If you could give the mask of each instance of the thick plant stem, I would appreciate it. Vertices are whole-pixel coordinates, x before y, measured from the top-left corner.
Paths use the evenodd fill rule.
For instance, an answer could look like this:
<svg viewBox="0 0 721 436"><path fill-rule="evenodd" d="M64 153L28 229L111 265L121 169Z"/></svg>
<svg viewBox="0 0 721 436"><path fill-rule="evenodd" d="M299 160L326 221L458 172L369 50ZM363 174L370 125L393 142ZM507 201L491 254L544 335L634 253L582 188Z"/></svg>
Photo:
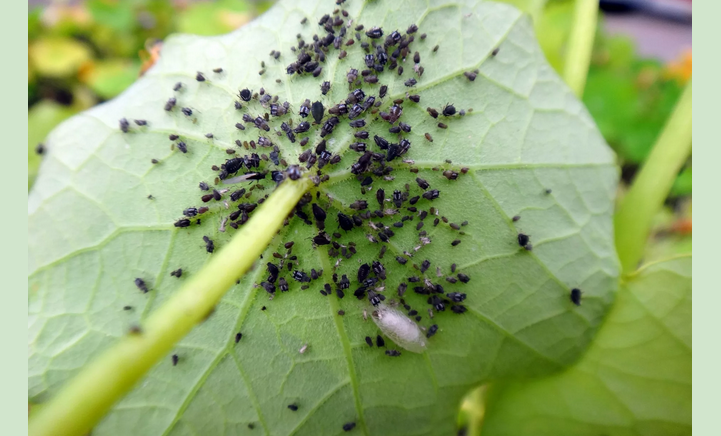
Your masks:
<svg viewBox="0 0 721 436"><path fill-rule="evenodd" d="M649 233L653 217L662 206L680 169L691 152L692 136L692 90L690 80L641 170L633 182L629 191L620 204L615 216L615 241L623 272L627 274L634 271L642 257Z"/></svg>
<svg viewBox="0 0 721 436"><path fill-rule="evenodd" d="M310 181L306 178L293 182L289 180L283 183L254 214L230 243L217 252L206 266L189 280L173 297L152 314L137 332L131 332L85 368L74 378L48 403L31 416L29 423L29 436L81 436L87 434L102 418L112 405L131 389L157 362L168 354L176 343L207 317L226 292L253 264L270 242L290 212L310 185Z"/></svg>
<svg viewBox="0 0 721 436"><path fill-rule="evenodd" d="M563 76L566 83L580 99L582 95L585 87L595 36L598 11L598 0L576 0L574 15L573 26L569 37Z"/></svg>

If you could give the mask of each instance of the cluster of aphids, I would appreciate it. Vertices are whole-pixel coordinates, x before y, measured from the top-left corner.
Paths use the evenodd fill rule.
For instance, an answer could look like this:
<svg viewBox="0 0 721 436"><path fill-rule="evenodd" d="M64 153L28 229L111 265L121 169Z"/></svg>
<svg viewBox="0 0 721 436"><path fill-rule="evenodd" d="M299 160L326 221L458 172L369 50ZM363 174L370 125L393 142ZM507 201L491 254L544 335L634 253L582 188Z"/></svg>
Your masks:
<svg viewBox="0 0 721 436"><path fill-rule="evenodd" d="M260 194L267 186L267 178L276 184L306 176L313 180L315 195L306 193L286 221L296 218L319 231L311 240L316 248L325 246L332 262L332 286L327 280L320 291L321 295L342 298L349 292L373 305L372 318L381 331L397 345L412 352L423 352L427 340L439 331L438 325L431 321L427 328L418 326L427 312L429 320L441 312L465 313L465 293L445 290L444 286L469 283L470 277L452 266L448 275L437 265L433 271L430 260L409 263L422 247L432 243L425 225L437 227L441 221L462 237L465 223L452 223L430 204L442 194L426 180L416 177L419 195L413 195L408 184L388 192L380 188L375 191L376 208L366 200L358 200L346 207L331 198L321 198L320 186L330 178L323 171L326 166L340 164L343 154L350 150L361 154L348 168L359 183L363 194L369 192L375 180L394 181L393 170L404 166L417 174L411 159L402 159L412 148L407 135L413 127L402 121L404 98L385 101L389 88L380 81L404 75L403 64L413 64L411 77L400 79L409 90L405 97L413 104L420 104L421 96L410 92L424 73L419 52L411 50L418 28L414 23L404 32L354 25L346 10L338 9L321 18L317 25L323 30L307 42L299 33L297 45L290 47L293 59L284 70L298 81L321 76L326 60L336 53L341 64L353 46L363 51L363 65L349 65L346 75L349 93L344 100L326 109L322 102L305 99L297 109L261 88L258 93L246 88L240 91L234 105L242 120L235 124L238 134L245 135L253 131L253 139L234 141L243 155L230 158L211 168L216 172L214 188L203 180L199 184L203 206L188 206L174 225L182 228L201 223L200 216L210 211L228 215L221 218L219 232L241 227L267 195ZM311 268L309 273L300 268L300 259L292 253L294 242L285 243L285 253L273 253L274 261L264 261L267 273L259 285L273 298L277 291L288 292L290 281L299 282L301 289L308 289L312 282L324 278L324 270ZM352 258L357 252L355 242L341 243L344 235L339 232L363 231L368 244L378 244L380 250L376 260L359 262L360 266L352 277L336 272L343 260ZM417 243L399 253L392 247L394 261L384 257L396 232L411 225L417 233ZM340 123L348 123L354 133L349 147L334 154L326 148L326 142ZM385 302L387 271L393 264L412 273L397 286L398 301ZM438 109L425 108L430 117L447 121L466 114L450 103ZM318 142L295 157L283 157L279 142L297 143L302 151L313 138ZM408 288L428 305L425 311L415 309L406 301ZM325 231L330 207L337 209L338 231ZM372 123L388 126L389 136L370 135L366 127ZM188 153L188 145L177 135L171 134L169 138L180 153ZM445 169L442 174L447 180L455 180L469 168ZM517 243L528 251L532 249L529 236L520 232ZM171 112L180 106L175 96L165 103L163 110ZM217 245L209 236L203 236L206 252L213 253ZM324 97L336 85L322 80L318 85ZM121 119L119 128L126 133L132 128L126 119ZM478 70L463 73L467 81L475 81ZM228 189L219 187L248 182L250 187ZM580 305L580 290L574 289L570 299ZM149 289L142 279L136 279L135 284L145 293ZM181 106L181 114L191 118L194 109ZM270 56L274 61L281 58L281 51L271 50ZM195 79L201 82L209 80L203 72L198 72ZM400 356L399 350L387 349L387 356ZM170 274L181 278L182 269L177 269ZM178 82L172 89L179 92L184 85ZM145 120L134 120L137 126L148 125ZM378 335L377 346L385 346L385 341ZM227 155L236 155L238 149L227 149ZM348 422L343 429L348 431L356 425ZM262 77L267 72L263 61L260 73ZM425 134L426 141L434 142L429 132ZM438 128L445 129L448 125L439 121ZM462 242L456 239L450 244L455 247ZM222 74L222 67L212 72ZM372 346L370 336L365 341ZM236 342L243 336L238 332ZM394 222L384 224L386 218Z"/></svg>

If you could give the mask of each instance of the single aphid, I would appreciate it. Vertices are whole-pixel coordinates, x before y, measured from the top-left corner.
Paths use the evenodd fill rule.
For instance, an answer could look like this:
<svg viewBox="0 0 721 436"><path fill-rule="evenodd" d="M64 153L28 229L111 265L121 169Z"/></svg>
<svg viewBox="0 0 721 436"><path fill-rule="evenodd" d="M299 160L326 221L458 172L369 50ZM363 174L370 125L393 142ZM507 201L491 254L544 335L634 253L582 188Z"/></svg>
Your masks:
<svg viewBox="0 0 721 436"><path fill-rule="evenodd" d="M345 432L349 432L350 431L356 427L356 423L354 422L350 422L343 424L343 426L342 427Z"/></svg>
<svg viewBox="0 0 721 436"><path fill-rule="evenodd" d="M365 337L365 342L367 343L369 347L371 347L373 346L373 342L372 339L368 336Z"/></svg>
<svg viewBox="0 0 721 436"><path fill-rule="evenodd" d="M134 281L135 285L144 293L147 293L148 291L147 285L146 284L143 279L139 278L136 278Z"/></svg>
<svg viewBox="0 0 721 436"><path fill-rule="evenodd" d="M571 301L577 306L581 306L581 294L582 294L581 290L577 288L573 288L571 291L570 296Z"/></svg>
<svg viewBox="0 0 721 436"><path fill-rule="evenodd" d="M416 353L422 353L426 347L426 341L418 325L404 314L396 309L381 303L372 311L372 319L384 335L388 337L399 346L409 351Z"/></svg>
<svg viewBox="0 0 721 436"><path fill-rule="evenodd" d="M530 236L523 233L519 233L517 237L518 244L522 247L527 247L530 241Z"/></svg>
<svg viewBox="0 0 721 436"><path fill-rule="evenodd" d="M286 407L292 411L296 411L298 410L298 406L295 404L291 404Z"/></svg>
<svg viewBox="0 0 721 436"><path fill-rule="evenodd" d="M175 366L176 366L179 360L179 356L177 354L173 354L171 357L172 361L172 365Z"/></svg>
<svg viewBox="0 0 721 436"><path fill-rule="evenodd" d="M181 277L183 272L181 267L180 269L175 270L170 273L170 275L176 277L176 278L180 278Z"/></svg>
<svg viewBox="0 0 721 436"><path fill-rule="evenodd" d="M401 355L401 354L399 351L395 350L386 350L385 354L392 357L397 357Z"/></svg>

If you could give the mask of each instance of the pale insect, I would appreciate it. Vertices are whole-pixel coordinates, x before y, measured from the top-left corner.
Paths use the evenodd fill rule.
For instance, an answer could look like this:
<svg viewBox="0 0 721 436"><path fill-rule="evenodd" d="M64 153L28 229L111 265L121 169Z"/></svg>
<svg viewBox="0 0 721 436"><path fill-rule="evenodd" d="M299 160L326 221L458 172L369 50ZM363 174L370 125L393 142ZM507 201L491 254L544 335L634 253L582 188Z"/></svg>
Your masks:
<svg viewBox="0 0 721 436"><path fill-rule="evenodd" d="M373 311L371 317L380 330L397 345L409 351L416 353L423 353L427 347L426 339L422 333L420 327L403 313L396 309L381 303Z"/></svg>

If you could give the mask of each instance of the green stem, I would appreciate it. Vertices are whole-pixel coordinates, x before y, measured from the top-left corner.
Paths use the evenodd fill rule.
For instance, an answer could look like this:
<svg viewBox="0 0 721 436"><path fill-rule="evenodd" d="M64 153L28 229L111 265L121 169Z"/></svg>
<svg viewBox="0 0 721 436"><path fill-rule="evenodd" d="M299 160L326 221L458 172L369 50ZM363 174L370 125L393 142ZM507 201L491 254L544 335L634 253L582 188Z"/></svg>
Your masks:
<svg viewBox="0 0 721 436"><path fill-rule="evenodd" d="M624 274L635 270L643 254L653 218L663 204L680 169L691 152L692 136L692 88L690 80L641 170L634 180L630 189L620 204L615 215L615 243Z"/></svg>
<svg viewBox="0 0 721 436"><path fill-rule="evenodd" d="M482 423L485 412L485 396L486 386L482 385L469 392L464 399L461 405L461 413L464 415L461 424L465 424L466 428L466 434L469 436L479 436L481 432Z"/></svg>
<svg viewBox="0 0 721 436"><path fill-rule="evenodd" d="M310 181L305 178L297 182L285 181L253 215L233 239L213 256L211 261L164 304L148 318L138 334L129 333L72 379L49 403L43 405L29 420L29 435L35 436L56 435L79 436L86 434L99 422L112 405L126 393L195 326L203 321L227 291L253 264L270 242L285 219L310 185Z"/></svg>
<svg viewBox="0 0 721 436"><path fill-rule="evenodd" d="M576 0L574 15L573 25L568 42L568 49L566 54L563 77L565 81L568 85L579 98L583 95L591 57L596 30L598 10L598 0Z"/></svg>

